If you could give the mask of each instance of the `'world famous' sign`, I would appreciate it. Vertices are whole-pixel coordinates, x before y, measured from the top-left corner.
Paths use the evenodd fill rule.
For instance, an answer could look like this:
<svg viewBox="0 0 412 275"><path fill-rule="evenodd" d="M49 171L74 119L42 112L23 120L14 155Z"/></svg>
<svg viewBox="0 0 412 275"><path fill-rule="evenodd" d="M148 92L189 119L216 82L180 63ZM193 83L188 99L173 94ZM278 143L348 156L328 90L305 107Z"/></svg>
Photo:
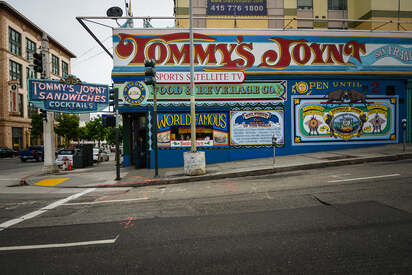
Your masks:
<svg viewBox="0 0 412 275"><path fill-rule="evenodd" d="M69 84L58 81L49 80L29 79L28 88L29 86L29 101L36 107L49 111L69 113L87 113L99 111L107 107L109 102L108 97L109 89L108 85L90 84L85 83L79 84Z"/></svg>

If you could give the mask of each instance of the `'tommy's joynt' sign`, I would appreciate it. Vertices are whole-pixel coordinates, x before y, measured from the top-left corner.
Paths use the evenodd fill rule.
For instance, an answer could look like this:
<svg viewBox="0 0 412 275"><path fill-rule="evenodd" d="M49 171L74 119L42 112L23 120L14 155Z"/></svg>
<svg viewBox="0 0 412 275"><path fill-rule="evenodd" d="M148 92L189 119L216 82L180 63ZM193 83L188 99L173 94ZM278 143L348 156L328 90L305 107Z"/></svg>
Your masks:
<svg viewBox="0 0 412 275"><path fill-rule="evenodd" d="M50 111L69 113L87 113L99 111L107 107L108 105L108 97L109 89L108 85L90 84L85 83L79 84L72 84L62 83L56 80L51 80L29 79L28 85L29 91L28 93L29 101L36 107Z"/></svg>
<svg viewBox="0 0 412 275"><path fill-rule="evenodd" d="M237 72L243 72L247 81L249 75L288 74L304 73L311 74L328 74L332 73L347 74L393 74L410 74L412 66L412 34L406 33L401 38L392 33L319 31L290 31L240 30L197 30L194 34L194 64L196 73L207 72L229 72L233 74ZM156 63L156 70L162 77L167 71L169 79L164 82L174 83L179 75L175 74L172 80L170 72L190 71L190 44L189 33L184 30L169 30L115 29L113 33L114 55L114 67L112 73L113 80L118 83L143 79L144 71L144 59L154 59ZM210 82L201 79L194 82Z"/></svg>

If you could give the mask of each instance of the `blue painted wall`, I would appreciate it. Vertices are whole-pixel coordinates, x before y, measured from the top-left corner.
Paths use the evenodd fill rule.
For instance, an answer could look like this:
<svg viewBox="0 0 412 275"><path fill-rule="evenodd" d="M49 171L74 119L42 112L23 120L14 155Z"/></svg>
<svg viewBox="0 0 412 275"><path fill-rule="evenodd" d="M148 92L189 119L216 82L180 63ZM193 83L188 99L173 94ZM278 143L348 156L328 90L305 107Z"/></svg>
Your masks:
<svg viewBox="0 0 412 275"><path fill-rule="evenodd" d="M348 82L356 83L354 89L370 96L386 96L387 90L387 86L394 86L394 92L399 100L397 127L399 127L400 120L406 116L406 79L391 77L391 76L355 78L351 77L315 78L309 76L297 79L295 76L276 79L271 76L259 77L261 78L248 77L263 82L270 80L288 80L287 86L288 100L284 102L284 134L285 142L282 148L277 149L277 155L297 154L331 150L337 150L370 146L382 145L395 141L375 141L361 144L333 143L334 142L320 145L292 145L292 128L294 124L292 120L292 105L291 96L299 95L301 96L310 95L325 96L325 100L328 93L340 88L345 89L350 89L354 87L333 87L332 82ZM253 146L236 148L227 146L219 149L211 147L198 148L199 151L205 151L207 164L230 161L269 157L273 157L273 150L271 146L255 148ZM191 148L177 149L165 149L159 148L159 168L184 166L183 157L183 152L187 151ZM188 107L177 107L170 108L164 107L160 107L158 112L186 112L190 111ZM209 111L230 111L230 107L199 107L196 108L196 112ZM299 82L306 82L309 88L306 92L302 92L293 91L293 86ZM148 156L150 160L150 168L154 168L154 153L152 150ZM137 109L142 110L137 107L124 107L120 112L132 112ZM399 139L398 142L402 142L402 133L400 129L397 135ZM150 111L152 107L144 107L145 111ZM322 83L329 83L329 87L322 86ZM321 86L315 86L317 82ZM125 160L128 160L128 156L125 156Z"/></svg>

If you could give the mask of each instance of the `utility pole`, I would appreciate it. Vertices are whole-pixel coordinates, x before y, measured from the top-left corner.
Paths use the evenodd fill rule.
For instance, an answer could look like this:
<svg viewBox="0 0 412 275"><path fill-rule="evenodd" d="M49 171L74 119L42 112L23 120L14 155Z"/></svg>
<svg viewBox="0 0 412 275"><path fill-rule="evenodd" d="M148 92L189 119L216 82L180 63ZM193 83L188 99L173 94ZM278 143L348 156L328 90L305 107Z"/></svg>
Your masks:
<svg viewBox="0 0 412 275"><path fill-rule="evenodd" d="M400 22L399 24L400 20L400 0L398 0L398 5L397 18L398 16L397 30L400 31Z"/></svg>
<svg viewBox="0 0 412 275"><path fill-rule="evenodd" d="M190 1L190 31L190 85L190 102L191 124L191 150L192 152L196 152L196 128L195 107L195 94L194 73L194 61L193 30L193 13L192 0L188 0Z"/></svg>
<svg viewBox="0 0 412 275"><path fill-rule="evenodd" d="M55 144L54 121L54 112L47 112L47 119L43 121L43 130L44 150L43 159L44 157L43 172L48 173L53 173L59 171L55 162ZM42 65L43 66L41 76L42 79L50 79L49 46L49 42L46 33L43 33L42 41L41 45Z"/></svg>
<svg viewBox="0 0 412 275"><path fill-rule="evenodd" d="M193 176L197 175L201 175L206 173L205 159L205 151L196 151L196 127L195 104L195 95L194 72L194 49L193 42L194 38L193 29L193 13L192 0L189 0L190 20L189 30L190 34L190 88L190 106L191 128L191 152L184 152L184 174Z"/></svg>

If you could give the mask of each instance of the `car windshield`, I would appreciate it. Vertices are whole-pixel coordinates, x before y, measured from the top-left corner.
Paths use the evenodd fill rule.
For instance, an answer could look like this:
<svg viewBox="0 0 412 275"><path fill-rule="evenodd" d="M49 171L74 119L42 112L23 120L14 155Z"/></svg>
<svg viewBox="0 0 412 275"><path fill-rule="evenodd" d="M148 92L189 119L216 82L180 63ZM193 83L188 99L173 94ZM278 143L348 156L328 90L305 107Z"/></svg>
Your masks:
<svg viewBox="0 0 412 275"><path fill-rule="evenodd" d="M59 153L59 155L71 155L75 152L72 150L61 150Z"/></svg>

